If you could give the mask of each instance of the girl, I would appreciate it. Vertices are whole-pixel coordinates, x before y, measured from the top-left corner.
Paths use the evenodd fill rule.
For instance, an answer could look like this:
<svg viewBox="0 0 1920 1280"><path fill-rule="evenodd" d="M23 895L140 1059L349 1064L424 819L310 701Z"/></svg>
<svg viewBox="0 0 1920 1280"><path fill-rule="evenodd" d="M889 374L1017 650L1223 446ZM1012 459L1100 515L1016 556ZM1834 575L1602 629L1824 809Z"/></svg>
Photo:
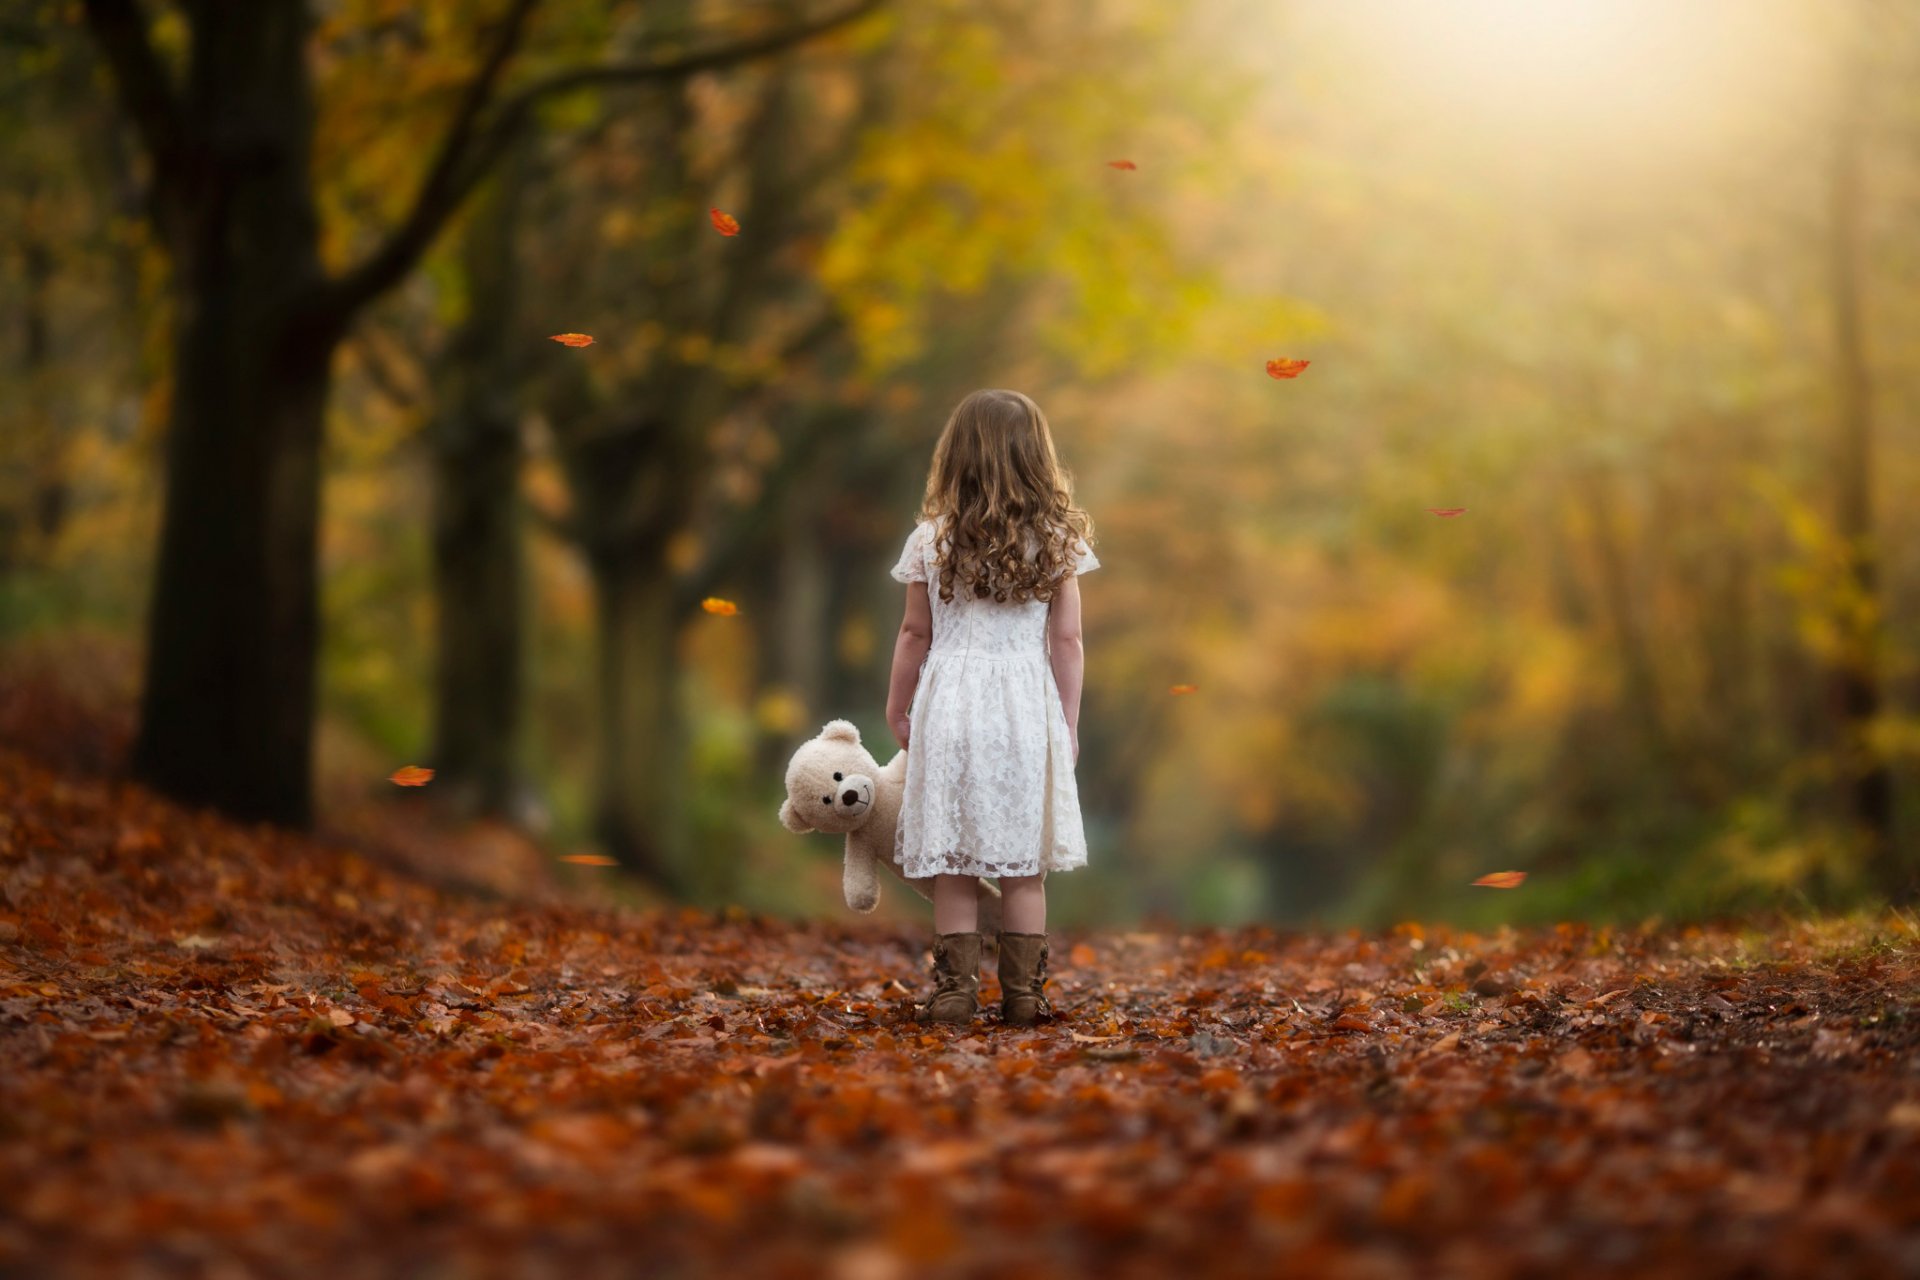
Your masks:
<svg viewBox="0 0 1920 1280"><path fill-rule="evenodd" d="M894 657L886 718L908 759L895 847L903 875L934 878L936 988L927 1012L936 1021L966 1023L975 1016L982 940L977 920L977 876L999 876L1003 896L999 956L1003 1019L1023 1027L1052 1012L1042 991L1047 966L1044 875L1085 865L1087 856L1074 772L1083 666L1077 575L1096 569L1089 516L1072 504L1069 475L1058 464L1047 421L1034 401L1013 390L980 390L966 397L952 413L936 444L920 517L891 576L909 587Z"/></svg>

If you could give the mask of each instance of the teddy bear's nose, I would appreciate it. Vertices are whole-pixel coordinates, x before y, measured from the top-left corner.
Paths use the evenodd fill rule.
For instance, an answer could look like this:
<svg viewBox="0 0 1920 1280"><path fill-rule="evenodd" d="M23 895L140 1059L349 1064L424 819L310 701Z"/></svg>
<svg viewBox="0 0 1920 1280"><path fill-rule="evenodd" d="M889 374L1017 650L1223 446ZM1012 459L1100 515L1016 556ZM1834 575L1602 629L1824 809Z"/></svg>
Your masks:
<svg viewBox="0 0 1920 1280"><path fill-rule="evenodd" d="M842 795L842 800L844 804L851 805L857 802L859 798L858 792L853 789L848 789Z"/></svg>

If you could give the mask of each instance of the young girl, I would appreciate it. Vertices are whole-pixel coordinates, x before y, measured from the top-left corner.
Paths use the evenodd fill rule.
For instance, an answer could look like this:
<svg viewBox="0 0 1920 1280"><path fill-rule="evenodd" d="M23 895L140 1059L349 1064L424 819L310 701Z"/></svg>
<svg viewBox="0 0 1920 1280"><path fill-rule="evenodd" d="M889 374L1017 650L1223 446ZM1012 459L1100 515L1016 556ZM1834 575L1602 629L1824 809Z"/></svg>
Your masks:
<svg viewBox="0 0 1920 1280"><path fill-rule="evenodd" d="M933 877L935 990L927 1014L936 1021L966 1023L975 1016L982 940L977 923L977 876L998 876L1003 895L999 956L1003 1019L1026 1026L1052 1011L1042 991L1047 965L1044 875L1085 865L1087 856L1074 772L1083 665L1077 576L1099 566L1090 546L1091 520L1071 502L1070 477L1058 464L1046 417L1030 398L1010 390L982 390L967 396L952 413L936 444L920 517L891 576L908 586L905 616L895 647L887 719L908 760L895 848L906 877Z"/></svg>

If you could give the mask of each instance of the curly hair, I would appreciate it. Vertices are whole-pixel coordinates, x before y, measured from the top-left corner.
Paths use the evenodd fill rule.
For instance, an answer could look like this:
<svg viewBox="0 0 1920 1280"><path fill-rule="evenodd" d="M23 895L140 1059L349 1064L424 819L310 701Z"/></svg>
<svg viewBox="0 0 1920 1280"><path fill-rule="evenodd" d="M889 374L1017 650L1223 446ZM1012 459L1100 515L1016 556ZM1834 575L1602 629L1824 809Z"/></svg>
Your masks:
<svg viewBox="0 0 1920 1280"><path fill-rule="evenodd" d="M1092 518L1073 504L1070 473L1059 465L1046 417L1032 399L1016 391L989 388L971 393L953 410L936 444L920 515L936 525L945 518L947 534L936 557L940 600L951 603L957 588L1001 602L1051 599L1077 559L1076 540L1092 545Z"/></svg>

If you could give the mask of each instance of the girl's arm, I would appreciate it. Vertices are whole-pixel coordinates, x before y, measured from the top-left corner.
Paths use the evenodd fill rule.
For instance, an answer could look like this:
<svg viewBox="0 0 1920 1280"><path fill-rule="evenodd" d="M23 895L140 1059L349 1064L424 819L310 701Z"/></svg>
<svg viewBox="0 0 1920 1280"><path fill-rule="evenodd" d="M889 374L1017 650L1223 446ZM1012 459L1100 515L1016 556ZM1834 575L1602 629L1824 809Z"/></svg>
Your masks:
<svg viewBox="0 0 1920 1280"><path fill-rule="evenodd" d="M1061 696L1063 709L1073 742L1074 760L1077 766L1078 748L1077 727L1083 682L1084 650L1081 633L1081 604L1076 575L1065 579L1050 605L1048 631L1050 665Z"/></svg>
<svg viewBox="0 0 1920 1280"><path fill-rule="evenodd" d="M932 636L932 621L928 586L924 580L908 583L905 615L896 641L886 714L888 723L903 751L908 746L909 732L908 712L912 704L921 667L930 647Z"/></svg>

